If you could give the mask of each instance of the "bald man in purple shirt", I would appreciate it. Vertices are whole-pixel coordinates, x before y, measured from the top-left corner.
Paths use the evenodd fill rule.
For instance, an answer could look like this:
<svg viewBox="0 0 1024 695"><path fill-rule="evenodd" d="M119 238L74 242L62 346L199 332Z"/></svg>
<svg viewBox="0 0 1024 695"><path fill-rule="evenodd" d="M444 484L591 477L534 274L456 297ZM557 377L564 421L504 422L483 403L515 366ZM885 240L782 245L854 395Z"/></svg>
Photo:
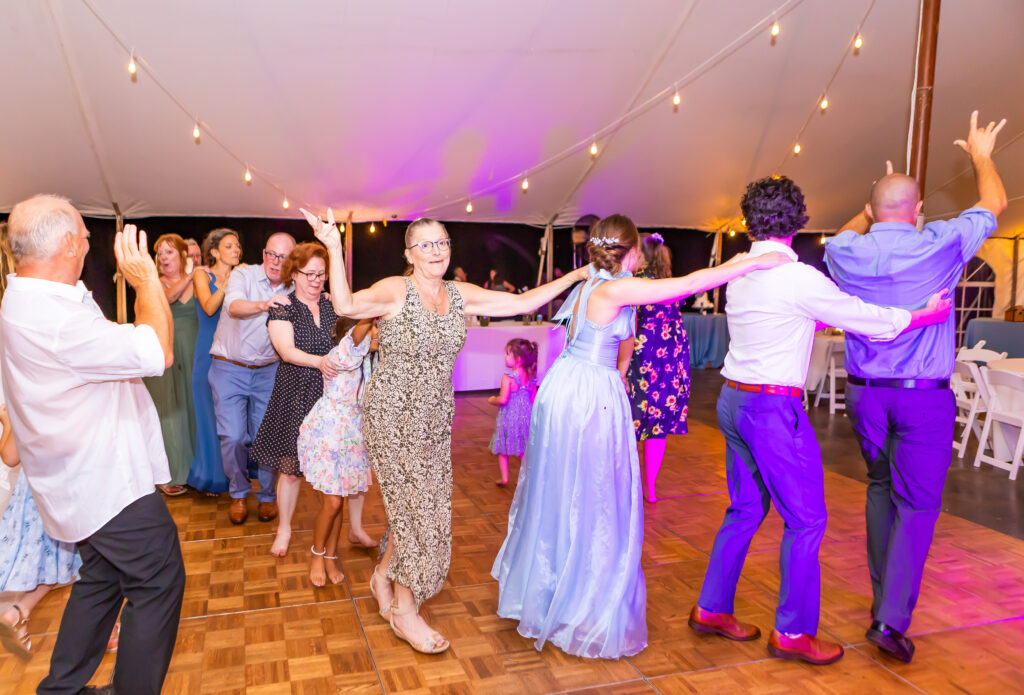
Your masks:
<svg viewBox="0 0 1024 695"><path fill-rule="evenodd" d="M955 362L955 317L951 314L946 322L902 335L888 343L870 342L865 336L846 334L847 407L868 471L866 512L868 563L873 589L872 623L865 636L884 652L904 662L911 662L915 644L906 636L919 593L923 570L941 505L943 487L952 456L955 402L948 384ZM872 303L912 309L921 308L932 294L945 289L952 295L965 266L996 228L996 218L1007 206L1006 192L992 159L996 136L1006 121L977 128L978 111L973 112L968 139L954 142L969 155L976 177L980 201L953 219L930 222L919 232L915 226L923 206L917 182L907 175L889 173L875 183L865 209L845 226L844 231L826 243L826 261L833 278L842 290Z"/></svg>

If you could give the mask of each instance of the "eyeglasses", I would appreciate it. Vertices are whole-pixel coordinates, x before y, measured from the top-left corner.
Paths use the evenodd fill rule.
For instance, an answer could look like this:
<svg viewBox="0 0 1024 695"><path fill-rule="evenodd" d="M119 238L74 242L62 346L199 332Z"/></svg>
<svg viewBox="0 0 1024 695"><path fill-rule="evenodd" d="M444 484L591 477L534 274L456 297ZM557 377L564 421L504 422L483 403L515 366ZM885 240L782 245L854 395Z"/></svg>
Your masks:
<svg viewBox="0 0 1024 695"><path fill-rule="evenodd" d="M304 276L309 280L313 280L324 279L327 275L327 271L321 271L309 272L298 270L292 272L298 273Z"/></svg>
<svg viewBox="0 0 1024 695"><path fill-rule="evenodd" d="M264 250L263 253L268 257L273 260L277 261L282 262L287 258L287 255L278 254L268 250Z"/></svg>
<svg viewBox="0 0 1024 695"><path fill-rule="evenodd" d="M433 241L425 240L405 248L410 249L417 247L424 253L429 253L435 247L442 252L451 248L451 240L448 238Z"/></svg>

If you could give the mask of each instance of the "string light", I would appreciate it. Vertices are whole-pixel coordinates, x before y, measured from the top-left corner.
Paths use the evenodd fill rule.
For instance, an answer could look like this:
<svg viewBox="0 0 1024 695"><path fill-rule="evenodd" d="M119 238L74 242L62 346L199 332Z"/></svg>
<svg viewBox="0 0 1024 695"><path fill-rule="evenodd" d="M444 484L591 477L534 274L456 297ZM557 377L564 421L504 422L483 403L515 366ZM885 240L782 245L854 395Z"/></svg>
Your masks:
<svg viewBox="0 0 1024 695"><path fill-rule="evenodd" d="M283 199L282 208L287 210L290 206L290 204L287 198Z"/></svg>
<svg viewBox="0 0 1024 695"><path fill-rule="evenodd" d="M793 151L794 155L799 155L802 149L801 145L798 143L796 143L793 148Z"/></svg>
<svg viewBox="0 0 1024 695"><path fill-rule="evenodd" d="M745 217L743 218L742 218L740 223L745 229L747 225L747 223Z"/></svg>
<svg viewBox="0 0 1024 695"><path fill-rule="evenodd" d="M590 155L592 159L597 157L598 152L598 148L596 142L597 141L593 141L590 147Z"/></svg>
<svg viewBox="0 0 1024 695"><path fill-rule="evenodd" d="M859 50L863 45L863 39L862 34L858 33L855 38L853 45L856 50Z"/></svg>
<svg viewBox="0 0 1024 695"><path fill-rule="evenodd" d="M130 75L135 76L137 72L137 68L136 63L134 57L134 49L131 50L130 57L130 61L128 65L128 71Z"/></svg>
<svg viewBox="0 0 1024 695"><path fill-rule="evenodd" d="M192 132L192 136L196 144L199 144L200 140L200 134L201 136L198 120L195 120L194 127Z"/></svg>
<svg viewBox="0 0 1024 695"><path fill-rule="evenodd" d="M529 187L529 183L528 178L524 177L521 184L522 191L524 192L528 191Z"/></svg>
<svg viewBox="0 0 1024 695"><path fill-rule="evenodd" d="M467 202L465 210L466 208L466 214L471 214L473 210L473 205L471 201Z"/></svg>
<svg viewBox="0 0 1024 695"><path fill-rule="evenodd" d="M252 183L253 178L250 170L247 164L246 169L244 173L244 181L248 184Z"/></svg>
<svg viewBox="0 0 1024 695"><path fill-rule="evenodd" d="M734 238L736 233L735 230L730 228L729 231L729 236Z"/></svg>
<svg viewBox="0 0 1024 695"><path fill-rule="evenodd" d="M369 233L373 234L376 230L375 228L375 224L371 222L369 229Z"/></svg>
<svg viewBox="0 0 1024 695"><path fill-rule="evenodd" d="M774 38L779 36L781 29L779 22L775 21L772 26L770 32L771 36Z"/></svg>
<svg viewBox="0 0 1024 695"><path fill-rule="evenodd" d="M388 223L386 218L382 218L382 225L385 229L386 228Z"/></svg>
<svg viewBox="0 0 1024 695"><path fill-rule="evenodd" d="M672 102L674 107L678 107L681 103L681 97L679 92L677 88L674 94Z"/></svg>
<svg viewBox="0 0 1024 695"><path fill-rule="evenodd" d="M820 244L823 245L826 243L826 237L823 233L822 236L820 238Z"/></svg>
<svg viewBox="0 0 1024 695"><path fill-rule="evenodd" d="M826 95L824 96L823 96L820 102L820 108L823 112L827 109L829 105L829 101L827 95Z"/></svg>

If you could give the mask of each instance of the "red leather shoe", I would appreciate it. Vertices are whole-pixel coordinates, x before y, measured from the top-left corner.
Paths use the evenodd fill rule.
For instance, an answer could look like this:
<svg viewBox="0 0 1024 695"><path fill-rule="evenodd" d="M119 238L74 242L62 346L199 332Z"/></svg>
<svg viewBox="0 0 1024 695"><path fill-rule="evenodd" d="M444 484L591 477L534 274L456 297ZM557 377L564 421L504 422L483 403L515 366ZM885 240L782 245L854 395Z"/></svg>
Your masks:
<svg viewBox="0 0 1024 695"><path fill-rule="evenodd" d="M275 519L278 515L278 511L276 502L261 502L258 506L258 519L262 522L267 522Z"/></svg>
<svg viewBox="0 0 1024 695"><path fill-rule="evenodd" d="M705 634L716 634L737 641L749 641L757 639L762 634L758 626L738 621L733 614L708 612L696 605L691 610L688 623L692 630Z"/></svg>
<svg viewBox="0 0 1024 695"><path fill-rule="evenodd" d="M825 665L833 663L841 659L844 655L843 647L837 643L820 639L814 636L803 634L796 637L790 637L773 629L770 636L767 649L771 655L781 659L799 660L816 665Z"/></svg>
<svg viewBox="0 0 1024 695"><path fill-rule="evenodd" d="M239 525L244 523L248 515L248 512L246 502L246 498L237 498L233 499L229 508L229 518L232 524Z"/></svg>

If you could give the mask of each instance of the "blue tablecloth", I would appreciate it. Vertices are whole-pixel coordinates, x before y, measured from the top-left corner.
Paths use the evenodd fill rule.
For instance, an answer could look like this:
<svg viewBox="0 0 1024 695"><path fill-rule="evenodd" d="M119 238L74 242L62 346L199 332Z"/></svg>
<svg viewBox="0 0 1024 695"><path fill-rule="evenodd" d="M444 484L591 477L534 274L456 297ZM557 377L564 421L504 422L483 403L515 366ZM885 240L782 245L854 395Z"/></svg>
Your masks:
<svg viewBox="0 0 1024 695"><path fill-rule="evenodd" d="M718 368L722 367L728 350L729 338L726 314L715 314L703 315L695 313L683 313L683 322L688 335L690 346L690 360L691 368L695 369L707 366Z"/></svg>
<svg viewBox="0 0 1024 695"><path fill-rule="evenodd" d="M1009 358L1024 358L1024 322L1008 322L1000 319L988 318L977 318L969 321L966 328L964 347L973 347L980 340L986 340L985 348L999 352L1007 352Z"/></svg>

